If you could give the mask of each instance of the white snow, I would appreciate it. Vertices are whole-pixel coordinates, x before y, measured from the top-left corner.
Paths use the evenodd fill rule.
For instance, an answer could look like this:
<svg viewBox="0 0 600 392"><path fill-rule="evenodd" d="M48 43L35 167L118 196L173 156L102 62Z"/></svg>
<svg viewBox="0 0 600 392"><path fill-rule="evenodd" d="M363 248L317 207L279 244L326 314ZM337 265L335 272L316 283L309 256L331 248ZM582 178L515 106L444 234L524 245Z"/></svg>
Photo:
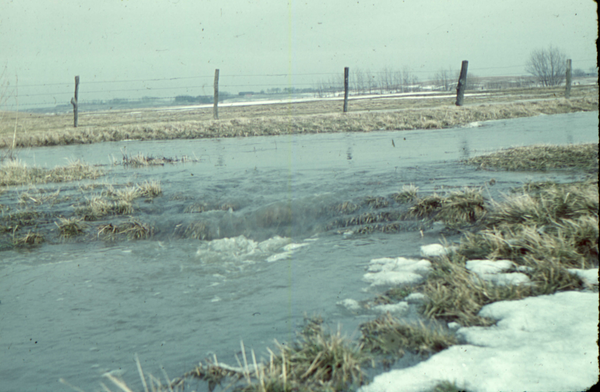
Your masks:
<svg viewBox="0 0 600 392"><path fill-rule="evenodd" d="M380 258L371 260L366 273L363 277L365 281L370 282L372 286L393 285L391 286L404 285L412 285L417 284L423 281L425 276L431 269L431 263L427 260L421 259L421 260L400 257L396 258Z"/></svg>
<svg viewBox="0 0 600 392"><path fill-rule="evenodd" d="M483 274L479 276L483 279L497 285L512 285L527 284L531 283L531 282L528 276L522 273L501 273L497 274Z"/></svg>
<svg viewBox="0 0 600 392"><path fill-rule="evenodd" d="M406 302L410 304L419 304L424 302L426 298L426 296L424 294L420 293L410 293L405 299Z"/></svg>
<svg viewBox="0 0 600 392"><path fill-rule="evenodd" d="M588 269L584 270L578 269L569 269L568 271L579 276L583 281L590 285L598 285L599 283L598 274L599 270L600 269L597 268L593 269Z"/></svg>
<svg viewBox="0 0 600 392"><path fill-rule="evenodd" d="M444 381L456 382L457 386L473 391L582 391L598 382L598 346L596 342L598 335L598 294L587 292L563 292L552 295L528 298L516 301L502 301L485 306L479 314L499 320L496 326L460 328L457 334L466 344L453 346L412 367L388 372L375 377L372 383L362 388L361 392L427 391L439 382Z"/></svg>
<svg viewBox="0 0 600 392"><path fill-rule="evenodd" d="M456 247L446 247L440 244L431 244L427 245L420 246L420 255L427 258L434 257L440 257L448 254L454 251Z"/></svg>
<svg viewBox="0 0 600 392"><path fill-rule="evenodd" d="M508 260L499 260L495 261L489 260L470 260L466 262L466 267L467 269L480 275L487 274L491 274L496 273L503 272L511 268L513 265L512 261Z"/></svg>
<svg viewBox="0 0 600 392"><path fill-rule="evenodd" d="M352 299L345 299L336 303L337 305L342 306L351 311L358 311L362 309L361 305L356 300Z"/></svg>

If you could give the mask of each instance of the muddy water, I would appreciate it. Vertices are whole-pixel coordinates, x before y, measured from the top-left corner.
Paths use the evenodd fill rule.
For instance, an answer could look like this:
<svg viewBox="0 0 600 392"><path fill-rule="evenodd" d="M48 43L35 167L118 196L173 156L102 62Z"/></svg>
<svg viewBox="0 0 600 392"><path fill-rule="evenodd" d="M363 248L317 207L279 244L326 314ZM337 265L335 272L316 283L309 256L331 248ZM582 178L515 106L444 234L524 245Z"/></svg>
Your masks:
<svg viewBox="0 0 600 392"><path fill-rule="evenodd" d="M173 378L214 352L222 360L234 364L240 338L260 356L274 339L290 341L301 324L304 314L321 314L333 328L340 322L348 333L354 333L358 324L376 316L366 311L354 314L335 304L346 297L364 301L378 292L361 279L371 258L390 256L417 256L421 245L437 241L440 227L398 222L394 233L381 233L381 225L394 223L393 219L366 226L365 214L390 214L403 208L388 197L406 184L417 184L422 194L465 186L482 186L493 177L497 182L488 188L491 198L528 180L553 179L561 181L574 178L568 173L511 173L479 171L460 164L459 160L505 147L541 143L562 144L598 141L598 113L578 113L482 123L448 130L306 135L261 138L112 143L22 150L18 157L27 163L50 167L65 164L67 158L106 165L107 177L96 181L117 184L155 179L161 181L164 194L156 199L136 202L136 216L156 228L153 239L136 241L101 241L90 235L86 241L51 242L30 250L0 251L0 378L3 390L71 390L56 381L61 378L88 391L97 390L104 372L120 373L135 387L138 383L133 358L137 352L145 370L160 376L162 367ZM196 162L145 168L115 166L108 163L139 152L152 156L187 157ZM63 191L76 194L75 185L61 184ZM340 204L348 200L355 208L341 211ZM357 234L366 227L373 229L371 234Z"/></svg>

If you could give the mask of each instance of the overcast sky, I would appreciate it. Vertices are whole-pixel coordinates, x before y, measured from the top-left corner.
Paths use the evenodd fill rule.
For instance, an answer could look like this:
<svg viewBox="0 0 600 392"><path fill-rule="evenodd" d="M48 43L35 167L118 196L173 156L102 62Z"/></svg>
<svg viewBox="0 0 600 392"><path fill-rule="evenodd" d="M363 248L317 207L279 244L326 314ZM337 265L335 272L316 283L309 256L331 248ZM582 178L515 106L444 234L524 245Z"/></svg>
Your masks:
<svg viewBox="0 0 600 392"><path fill-rule="evenodd" d="M459 69L462 60L469 60L469 73L479 76L525 75L525 62L533 49L557 46L573 61L573 67L587 71L596 64L597 14L593 0L404 0L115 0L0 0L0 74L14 86L18 76L20 102L25 105L41 102L68 101L72 95L74 75L81 75L81 99L149 96L212 95L212 78L216 67L220 69L222 90L233 92L291 86L308 87L334 73L342 73L345 66L376 72L386 67L392 69L410 68L421 81L429 79L441 68Z"/></svg>

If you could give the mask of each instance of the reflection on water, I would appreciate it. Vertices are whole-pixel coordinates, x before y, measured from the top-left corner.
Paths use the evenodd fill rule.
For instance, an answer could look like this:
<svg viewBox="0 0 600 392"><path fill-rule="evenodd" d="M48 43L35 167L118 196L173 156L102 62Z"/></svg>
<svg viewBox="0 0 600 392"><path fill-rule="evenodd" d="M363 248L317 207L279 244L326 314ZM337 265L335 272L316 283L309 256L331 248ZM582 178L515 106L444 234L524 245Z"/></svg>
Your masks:
<svg viewBox="0 0 600 392"><path fill-rule="evenodd" d="M408 183L418 186L421 194L466 186L481 186L490 180L490 173L462 165L457 161L503 147L541 143L599 142L597 112L562 115L483 123L479 127L442 130L287 136L210 140L182 140L151 142L124 142L21 150L20 159L43 166L63 165L65 156L103 164L125 146L130 153L141 152L154 156L198 156L199 162L138 169L104 166L109 174L99 181L116 185L153 179L160 180L164 194L152 200L135 200L135 217L156 227L153 239L140 241L106 242L95 237L81 242L57 242L29 250L0 251L0 308L2 331L0 339L6 355L0 356L0 376L5 390L34 390L40 386L60 391L59 376L86 390L96 390L102 373L121 369L126 379L136 386L135 353L139 354L144 369L158 375L162 365L172 377L187 370L213 351L222 360L234 364L240 338L260 356L273 340L290 341L305 314L320 313L332 327L341 322L348 333L354 332L358 324L375 316L366 310L354 313L335 304L345 299L364 300L375 294L362 279L369 260L381 257L418 256L419 246L439 240L439 229L400 219L405 206L390 197ZM493 172L496 184L488 190L493 198L528 179L562 178L560 174L544 174ZM77 184L60 184L60 189L73 199L52 206L66 216L73 213L72 205L82 194ZM0 204L10 204L17 197L12 191L0 195ZM54 220L47 221L49 232ZM111 216L105 221L124 218Z"/></svg>

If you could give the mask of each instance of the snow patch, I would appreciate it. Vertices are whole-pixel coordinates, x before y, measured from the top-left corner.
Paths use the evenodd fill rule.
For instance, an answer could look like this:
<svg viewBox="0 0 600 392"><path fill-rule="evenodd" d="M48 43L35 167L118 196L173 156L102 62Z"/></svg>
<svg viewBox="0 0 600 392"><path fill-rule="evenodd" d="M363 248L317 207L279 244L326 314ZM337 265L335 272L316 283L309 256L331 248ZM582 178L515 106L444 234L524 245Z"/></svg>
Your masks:
<svg viewBox="0 0 600 392"><path fill-rule="evenodd" d="M495 261L489 260L470 260L466 262L466 268L471 271L477 273L478 275L499 273L510 269L514 264L509 260L499 260Z"/></svg>
<svg viewBox="0 0 600 392"><path fill-rule="evenodd" d="M586 283L590 285L598 285L599 281L598 276L599 270L600 269L597 268L593 269L588 269L584 270L580 269L568 269L569 272L578 276Z"/></svg>
<svg viewBox="0 0 600 392"><path fill-rule="evenodd" d="M362 308L358 302L359 301L357 301L353 299L345 299L341 301L338 301L336 304L339 306L345 307L347 309L351 311L358 311L362 309Z"/></svg>
<svg viewBox="0 0 600 392"><path fill-rule="evenodd" d="M417 284L423 281L425 276L431 269L431 263L427 260L421 259L421 260L399 257L397 258L386 258L372 259L367 269L368 273L363 276L364 280L371 283L372 286L393 285L393 286L402 285L410 285Z"/></svg>
<svg viewBox="0 0 600 392"><path fill-rule="evenodd" d="M428 245L424 245L420 247L420 255L427 258L444 256L449 254L456 250L456 247L446 247L440 244L430 244Z"/></svg>
<svg viewBox="0 0 600 392"><path fill-rule="evenodd" d="M414 392L432 389L438 382L445 381L456 382L457 386L474 391L488 392L505 391L563 391L586 390L598 381L598 346L596 342L598 334L598 293L572 292L563 292L552 295L528 298L516 301L502 301L485 306L478 315L495 319L499 321L496 326L462 328L457 332L468 344L453 346L412 367L392 371L376 376L372 383L361 388L362 392Z"/></svg>

